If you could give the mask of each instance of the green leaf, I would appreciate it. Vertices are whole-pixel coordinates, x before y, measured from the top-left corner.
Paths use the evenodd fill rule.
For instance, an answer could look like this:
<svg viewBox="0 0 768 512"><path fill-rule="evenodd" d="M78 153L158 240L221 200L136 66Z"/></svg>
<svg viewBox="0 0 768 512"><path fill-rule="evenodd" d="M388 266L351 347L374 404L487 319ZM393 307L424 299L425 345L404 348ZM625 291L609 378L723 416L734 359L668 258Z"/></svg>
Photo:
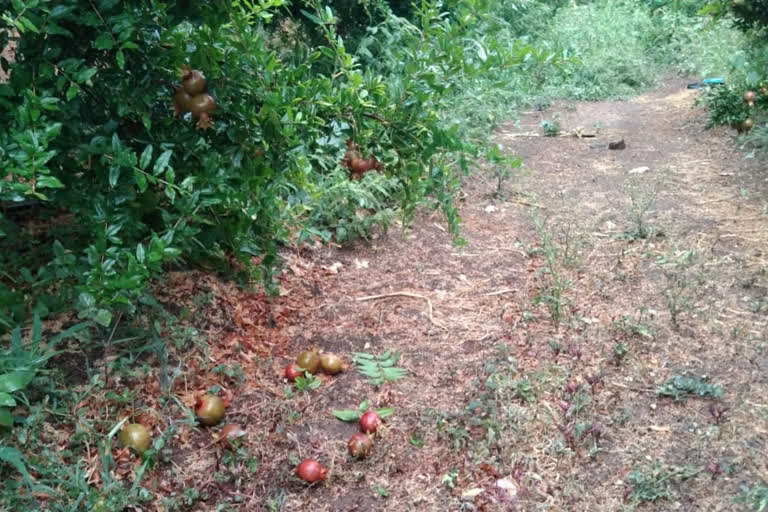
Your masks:
<svg viewBox="0 0 768 512"><path fill-rule="evenodd" d="M110 49L114 46L114 40L112 36L109 32L102 32L93 43L95 48L99 50L103 50Z"/></svg>
<svg viewBox="0 0 768 512"><path fill-rule="evenodd" d="M145 249L143 245L144 244L139 243L137 246L136 251L136 257L138 262L140 263L144 263L145 259Z"/></svg>
<svg viewBox="0 0 768 512"><path fill-rule="evenodd" d="M349 422L358 420L361 416L360 411L352 410L333 410L333 414L338 420Z"/></svg>
<svg viewBox="0 0 768 512"><path fill-rule="evenodd" d="M381 408L379 409L375 409L375 411L381 418L385 418L390 416L394 414L395 410L392 408Z"/></svg>
<svg viewBox="0 0 768 512"><path fill-rule="evenodd" d="M97 73L97 69L94 67L92 68L88 68L78 71L74 76L74 80L78 83L82 83L87 82L91 78Z"/></svg>
<svg viewBox="0 0 768 512"><path fill-rule="evenodd" d="M125 56L123 51L119 49L116 53L116 59L118 66L121 70L124 70L125 66Z"/></svg>
<svg viewBox="0 0 768 512"><path fill-rule="evenodd" d="M35 372L30 370L19 370L0 375L0 392L11 393L25 388L34 378Z"/></svg>
<svg viewBox="0 0 768 512"><path fill-rule="evenodd" d="M8 446L0 446L0 460L3 461L12 466L23 476L26 481L30 481L30 476L27 469L27 463L23 455L18 449ZM5 424L3 421L3 416L0 411L0 424Z"/></svg>
<svg viewBox="0 0 768 512"><path fill-rule="evenodd" d="M73 83L71 83L67 90L66 94L66 98L69 102L70 101L77 96L80 90L80 88L77 84Z"/></svg>
<svg viewBox="0 0 768 512"><path fill-rule="evenodd" d="M57 178L53 176L39 176L36 183L37 188L53 188L58 189L65 188L61 181Z"/></svg>
<svg viewBox="0 0 768 512"><path fill-rule="evenodd" d="M324 25L323 21L316 16L301 8L300 13L306 17L314 23L318 25Z"/></svg>
<svg viewBox="0 0 768 512"><path fill-rule="evenodd" d="M0 407L13 407L17 404L16 403L15 399L8 393L4 392L0 392Z"/></svg>
<svg viewBox="0 0 768 512"><path fill-rule="evenodd" d="M7 427L13 427L13 418L8 408L0 407L0 426ZM1 454L0 456L0 460L4 460ZM0 447L0 451L2 451L3 447Z"/></svg>
<svg viewBox="0 0 768 512"><path fill-rule="evenodd" d="M145 175L137 169L134 173L136 184L140 192L146 191L147 187L147 179Z"/></svg>
<svg viewBox="0 0 768 512"><path fill-rule="evenodd" d="M97 313L94 318L95 321L104 327L108 327L112 321L112 313L105 309L99 309Z"/></svg>
<svg viewBox="0 0 768 512"><path fill-rule="evenodd" d="M166 150L157 159L153 168L153 175L157 176L163 173L166 169L168 167L169 161L172 155L172 150Z"/></svg>
<svg viewBox="0 0 768 512"><path fill-rule="evenodd" d="M23 16L19 18L19 20L27 29L35 33L40 33L39 29L27 18Z"/></svg>
<svg viewBox="0 0 768 512"><path fill-rule="evenodd" d="M83 292L79 295L78 300L82 309L86 309L95 306L96 302L95 298L91 293Z"/></svg>
<svg viewBox="0 0 768 512"><path fill-rule="evenodd" d="M140 169L145 170L147 169L151 161L152 156L153 152L153 147L151 144L146 146L140 157L139 164Z"/></svg>
<svg viewBox="0 0 768 512"><path fill-rule="evenodd" d="M108 180L110 186L114 188L117 184L120 174L121 170L119 166L111 166L109 172Z"/></svg>

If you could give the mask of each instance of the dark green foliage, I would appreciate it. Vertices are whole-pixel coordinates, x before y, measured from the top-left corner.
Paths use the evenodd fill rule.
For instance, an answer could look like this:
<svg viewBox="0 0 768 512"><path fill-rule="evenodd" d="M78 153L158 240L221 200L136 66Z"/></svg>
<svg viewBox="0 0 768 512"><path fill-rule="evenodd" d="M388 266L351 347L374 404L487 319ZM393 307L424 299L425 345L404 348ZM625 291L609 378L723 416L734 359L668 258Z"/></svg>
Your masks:
<svg viewBox="0 0 768 512"><path fill-rule="evenodd" d="M660 9L667 9L682 12L690 16L697 14L704 6L708 4L709 0L645 0L653 12L654 11Z"/></svg>
<svg viewBox="0 0 768 512"><path fill-rule="evenodd" d="M398 203L408 215L426 198L443 209L456 236L459 222L451 198L458 181L454 160L466 171L465 151L475 151L463 142L457 124L442 122L438 112L451 90L445 77L478 75L491 67L521 63L528 53L487 45L481 59L469 60L462 46L453 44L471 30L471 24L453 25L441 13L436 2L422 2L415 16L418 24L390 16L383 1L336 10L311 1L303 2L295 18L278 9L284 0L241 1L213 6L205 4L98 1L17 1L2 11L4 25L17 27L17 61L10 63L11 79L0 87L0 163L8 178L0 181L0 250L0 330L22 322L32 310L43 316L75 306L80 315L108 328L117 314L132 314L141 303L147 283L170 265L200 264L269 283L279 245L316 235L343 241L366 234L373 224L388 225ZM173 116L172 100L182 67L201 69L218 104L212 130L198 131L192 118ZM362 25L384 19L389 31L378 34L397 41L377 66L364 66L348 51L340 30L351 27L340 16L350 16ZM351 183L340 164L349 139L383 163L385 175ZM375 46L375 31L363 41L369 48Z"/></svg>
<svg viewBox="0 0 768 512"><path fill-rule="evenodd" d="M719 86L708 91L703 99L709 107L709 119L707 127L711 127L717 125L730 125L739 124L748 118L750 114L750 109L743 100L743 89L730 86Z"/></svg>
<svg viewBox="0 0 768 512"><path fill-rule="evenodd" d="M734 24L741 29L745 31L760 31L768 27L768 4L761 0L710 0L707 6L703 8L703 12L719 17L728 16L732 19Z"/></svg>

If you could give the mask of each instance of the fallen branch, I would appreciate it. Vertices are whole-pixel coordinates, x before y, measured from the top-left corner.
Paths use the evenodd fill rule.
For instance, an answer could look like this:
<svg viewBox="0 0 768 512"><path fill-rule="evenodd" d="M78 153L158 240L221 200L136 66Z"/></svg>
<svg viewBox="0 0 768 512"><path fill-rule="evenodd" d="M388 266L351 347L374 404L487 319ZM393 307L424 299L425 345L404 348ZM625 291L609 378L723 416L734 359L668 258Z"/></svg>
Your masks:
<svg viewBox="0 0 768 512"><path fill-rule="evenodd" d="M509 199L508 202L511 202L526 206L543 209L546 209L546 207L542 205L535 203L531 203L523 200L517 199Z"/></svg>
<svg viewBox="0 0 768 512"><path fill-rule="evenodd" d="M566 137L589 138L593 138L597 137L597 133L584 133L577 131L570 132L562 132L556 135L551 135L543 134L536 132L526 132L506 134L505 136L510 138L525 137Z"/></svg>
<svg viewBox="0 0 768 512"><path fill-rule="evenodd" d="M518 289L509 288L505 288L507 289L503 289L485 294L485 296L493 296L500 295L512 292L516 292L517 290Z"/></svg>
<svg viewBox="0 0 768 512"><path fill-rule="evenodd" d="M404 297L418 298L426 301L428 308L428 316L430 323L443 329L447 329L446 327L436 321L433 316L433 306L431 301L428 297L410 292L393 292L391 293L360 297L354 299L359 302L399 296Z"/></svg>

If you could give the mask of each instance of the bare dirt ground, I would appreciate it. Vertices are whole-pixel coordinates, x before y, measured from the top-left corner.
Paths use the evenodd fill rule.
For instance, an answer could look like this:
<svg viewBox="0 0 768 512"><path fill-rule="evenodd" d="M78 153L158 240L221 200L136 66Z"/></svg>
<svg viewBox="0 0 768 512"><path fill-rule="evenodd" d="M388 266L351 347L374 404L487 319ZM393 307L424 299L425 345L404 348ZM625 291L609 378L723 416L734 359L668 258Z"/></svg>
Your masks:
<svg viewBox="0 0 768 512"><path fill-rule="evenodd" d="M402 511L720 511L751 510L734 500L744 487L768 480L768 278L767 174L759 161L747 159L726 129L703 130L707 114L693 105L697 93L673 79L659 89L626 102L557 103L500 129L494 137L507 151L525 158L524 173L504 184L506 200L495 197L496 180L488 167L467 178L461 208L466 248L454 247L437 214L422 214L412 225L351 248L319 248L289 255L279 298L266 328L252 318L263 315L210 278L195 276L187 296L207 295L208 309L221 309L222 324L199 327L222 335L209 360L241 360L246 371L227 417L249 428L245 451L234 457L209 447L211 432L196 430L181 433L174 443L186 446L152 476L159 490L195 487L202 493L182 510L225 510ZM354 369L324 381L318 389L287 393L281 369L310 345L351 360L353 353L399 352L408 377L375 387ZM355 409L362 401L396 410L377 434L372 454L361 462L348 457L345 443L358 427L333 418L332 409ZM601 128L596 138L514 136L534 130L557 114L564 130ZM298 461L313 457L331 469L327 481L309 487L293 475ZM250 354L254 338L268 340L264 358ZM627 149L609 150L606 143L623 138ZM233 315L237 329L224 332Z"/></svg>

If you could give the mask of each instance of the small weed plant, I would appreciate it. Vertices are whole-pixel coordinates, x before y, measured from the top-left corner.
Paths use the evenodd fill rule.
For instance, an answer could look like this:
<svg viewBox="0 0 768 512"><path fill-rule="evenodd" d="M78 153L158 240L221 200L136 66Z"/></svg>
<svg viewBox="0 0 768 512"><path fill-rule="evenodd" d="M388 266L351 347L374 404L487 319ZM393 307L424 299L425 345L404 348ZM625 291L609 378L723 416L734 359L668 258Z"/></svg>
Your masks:
<svg viewBox="0 0 768 512"><path fill-rule="evenodd" d="M658 396L670 397L677 401L683 401L686 397L719 398L723 397L723 391L720 386L712 384L701 378L676 375L657 387L656 392Z"/></svg>
<svg viewBox="0 0 768 512"><path fill-rule="evenodd" d="M750 511L759 512L764 512L768 511L768 484L761 482L749 487L745 487L736 499L737 503L743 503L748 506Z"/></svg>
<svg viewBox="0 0 768 512"><path fill-rule="evenodd" d="M655 263L662 271L665 281L662 293L670 315L670 319L673 329L679 330L679 318L683 312L692 313L695 307L695 302L703 293L706 282L700 269L698 253L694 250L681 250L667 253L658 257Z"/></svg>
<svg viewBox="0 0 768 512"><path fill-rule="evenodd" d="M534 300L534 304L543 304L548 308L550 319L557 329L563 318L568 302L566 294L572 283L567 274L567 267L571 266L577 261L577 249L579 242L579 235L572 220L567 221L561 231L558 242L549 226L547 219L535 215L534 220L534 226L541 245L539 251L544 258L545 263L542 269L546 284Z"/></svg>
<svg viewBox="0 0 768 512"><path fill-rule="evenodd" d="M551 120L543 120L540 124L541 129L542 129L545 136L550 137L555 137L561 134L561 126L559 116L555 115Z"/></svg>
<svg viewBox="0 0 768 512"><path fill-rule="evenodd" d="M504 184L512 178L515 174L516 170L522 166L522 159L515 157L511 157L503 153L503 148L497 144L488 147L485 156L486 159L492 167L493 174L496 179L496 187L494 195L497 199L504 199L505 195L504 188Z"/></svg>
<svg viewBox="0 0 768 512"><path fill-rule="evenodd" d="M648 214L655 206L660 192L663 186L661 181L649 181L644 176L640 176L627 181L624 186L624 190L631 200L631 205L628 216L633 225L633 230L624 234L624 237L630 240L641 239L646 239L657 231L654 227L648 224L647 218Z"/></svg>
<svg viewBox="0 0 768 512"><path fill-rule="evenodd" d="M653 502L664 499L674 498L673 484L678 484L695 476L698 472L688 467L677 468L673 467L664 467L656 460L650 467L638 468L633 469L626 480L632 485L626 498L635 503L646 502Z"/></svg>
<svg viewBox="0 0 768 512"><path fill-rule="evenodd" d="M333 410L332 412L333 416L340 420L348 422L357 421L363 414L369 410L369 400L365 400L360 403L357 409L339 410ZM390 417L395 412L393 408L381 408L373 410L382 418Z"/></svg>
<svg viewBox="0 0 768 512"><path fill-rule="evenodd" d="M391 382L405 378L408 374L407 370L396 366L401 354L388 350L379 355L375 355L359 352L354 354L354 361L359 372L368 378L368 381L375 386L379 386L385 382Z"/></svg>

